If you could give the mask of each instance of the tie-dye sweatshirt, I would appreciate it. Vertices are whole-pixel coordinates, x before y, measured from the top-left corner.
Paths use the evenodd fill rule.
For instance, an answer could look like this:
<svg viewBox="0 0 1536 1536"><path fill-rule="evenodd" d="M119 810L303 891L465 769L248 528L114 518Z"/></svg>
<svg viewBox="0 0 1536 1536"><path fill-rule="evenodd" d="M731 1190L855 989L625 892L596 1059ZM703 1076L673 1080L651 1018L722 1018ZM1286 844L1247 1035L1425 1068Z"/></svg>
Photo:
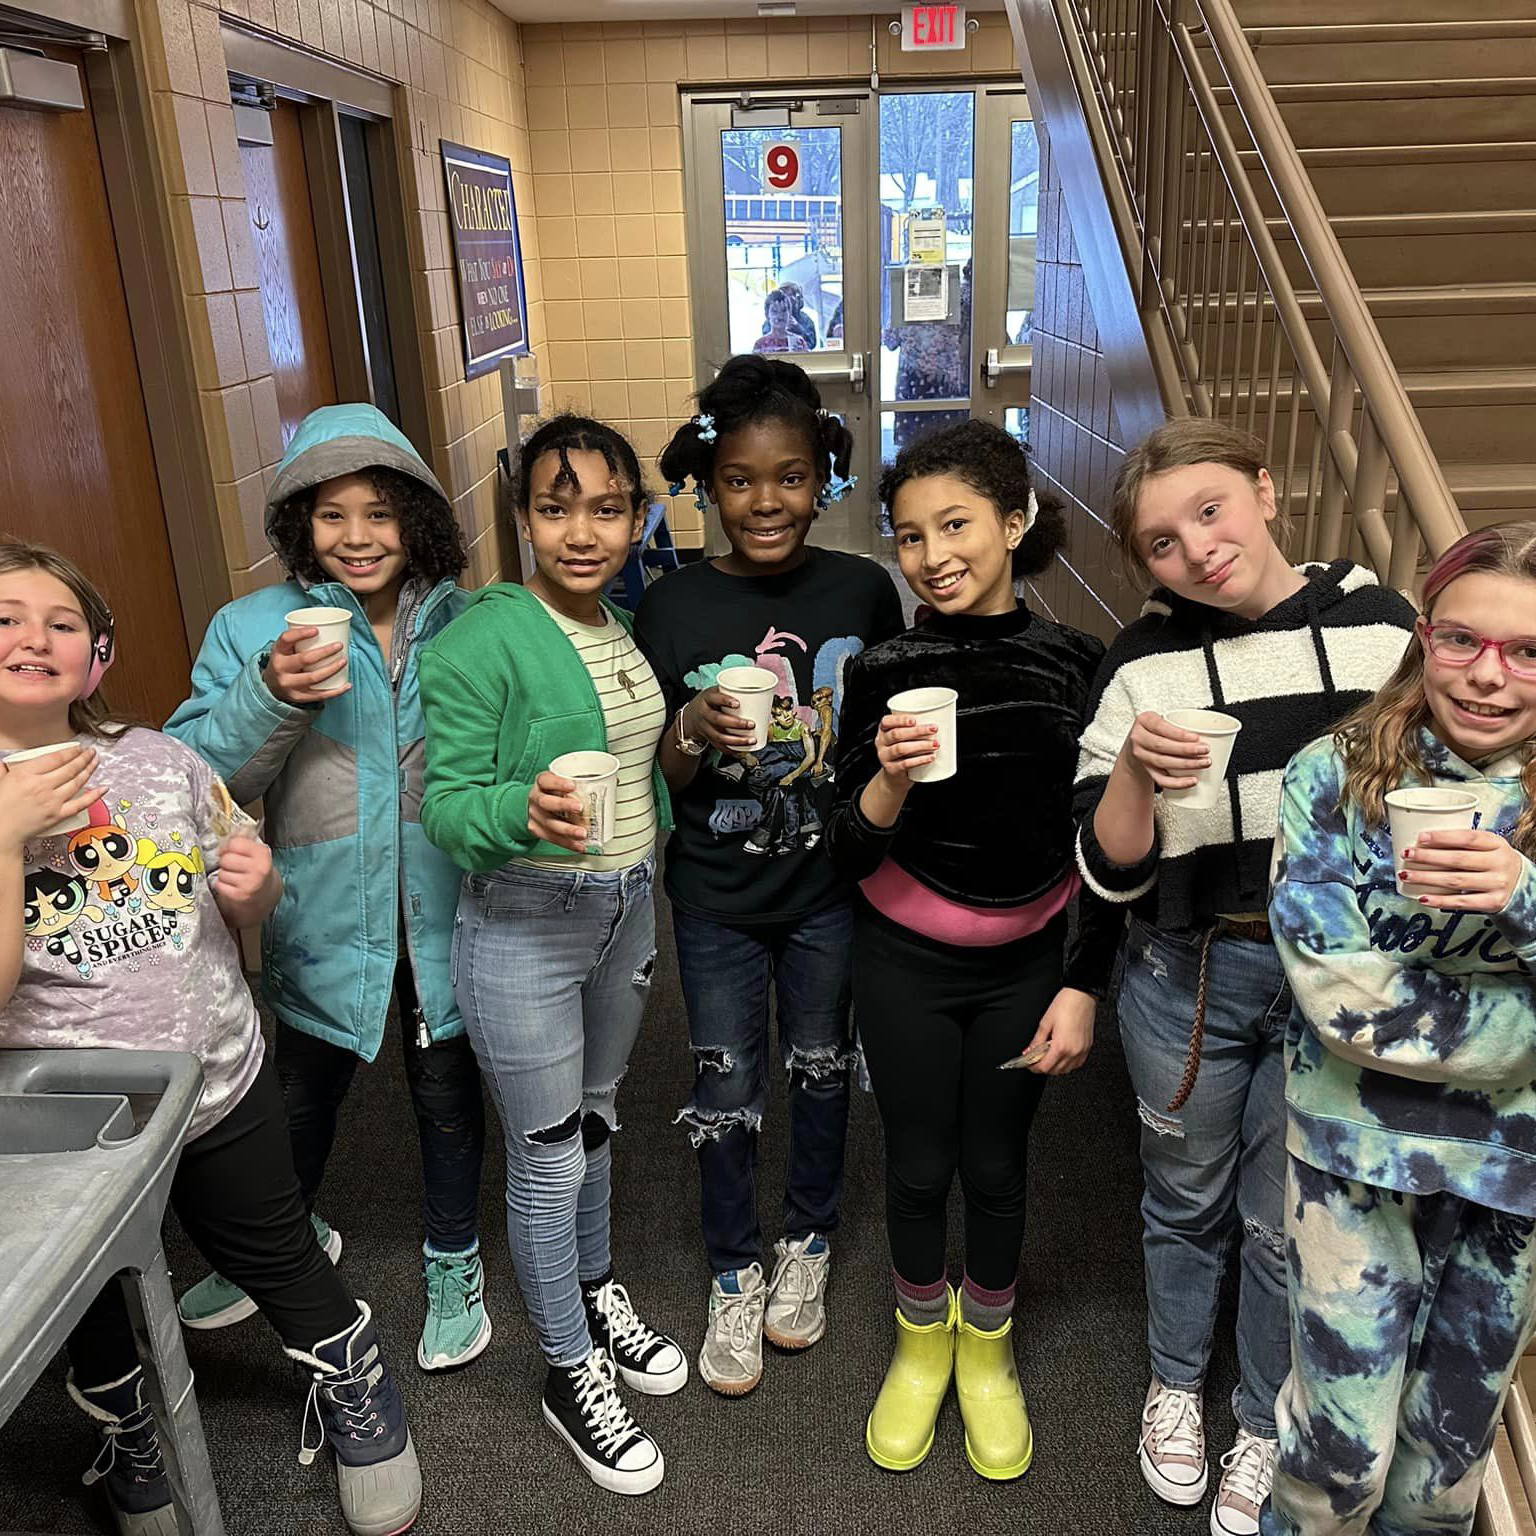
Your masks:
<svg viewBox="0 0 1536 1536"><path fill-rule="evenodd" d="M1527 859L1510 902L1495 914L1439 910L1397 894L1389 829L1352 804L1339 808L1344 767L1331 738L1310 743L1292 759L1284 777L1270 914L1275 937L1297 1004L1287 1039L1288 1148L1295 1156L1322 1170L1416 1195L1446 1191L1495 1209L1536 1216L1536 871ZM1477 825L1508 837L1523 807L1518 752L1473 768L1426 731L1421 740L1430 782L1465 788L1478 796Z"/></svg>
<svg viewBox="0 0 1536 1536"><path fill-rule="evenodd" d="M111 739L88 741L100 755L92 780L105 792L81 817L78 831L35 839L24 851L25 944L19 982L0 1015L0 1048L102 1047L192 1052L203 1064L206 1083L188 1137L203 1134L239 1102L255 1077L264 1050L254 1003L242 972L239 948L214 899L221 833L211 767L178 741L158 731L134 727Z"/></svg>

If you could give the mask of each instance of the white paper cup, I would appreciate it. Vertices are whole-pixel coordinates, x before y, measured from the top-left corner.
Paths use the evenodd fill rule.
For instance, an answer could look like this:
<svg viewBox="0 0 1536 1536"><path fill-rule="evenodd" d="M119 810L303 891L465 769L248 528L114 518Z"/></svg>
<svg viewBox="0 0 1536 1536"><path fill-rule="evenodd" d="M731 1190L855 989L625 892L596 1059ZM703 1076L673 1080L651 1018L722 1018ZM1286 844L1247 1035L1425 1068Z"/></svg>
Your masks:
<svg viewBox="0 0 1536 1536"><path fill-rule="evenodd" d="M315 691L329 694L342 691L349 682L348 652L352 614L349 610L331 607L314 607L291 611L285 616L288 627L315 627L318 631L316 637L298 643L297 650L301 653L338 642L345 646L342 655L343 665L340 671L326 681L326 686Z"/></svg>
<svg viewBox="0 0 1536 1536"><path fill-rule="evenodd" d="M550 764L550 772L575 783L577 795L583 800L588 828L588 846L599 853L614 836L620 760L612 754L602 751L577 751L561 755Z"/></svg>
<svg viewBox="0 0 1536 1536"><path fill-rule="evenodd" d="M1236 736L1241 728L1241 721L1222 712L1200 709L1175 709L1164 715L1170 724L1199 735L1206 741L1211 761L1208 767L1198 772L1196 784L1190 788L1163 791L1164 800L1170 804L1190 809L1212 809L1218 804Z"/></svg>
<svg viewBox="0 0 1536 1536"><path fill-rule="evenodd" d="M958 694L954 688L934 686L906 690L890 697L887 701L888 711L893 714L909 715L920 725L934 724L938 726L935 762L909 770L909 778L915 782L927 783L950 779L957 773L956 720Z"/></svg>
<svg viewBox="0 0 1536 1536"><path fill-rule="evenodd" d="M739 702L738 715L751 721L753 728L752 751L760 750L767 745L774 697L779 686L779 678L768 669L753 666L723 668L717 676L716 685Z"/></svg>
<svg viewBox="0 0 1536 1536"><path fill-rule="evenodd" d="M61 742L7 754L4 760L6 764L32 760L75 749L80 744L73 740ZM75 815L51 826L38 835L42 837L63 836L90 825L89 807Z"/></svg>
<svg viewBox="0 0 1536 1536"><path fill-rule="evenodd" d="M1402 870L1404 851L1416 844L1423 832L1444 829L1471 829L1479 802L1476 795L1468 791L1436 786L1395 790L1385 795L1395 867ZM1400 894L1414 896L1430 893L1431 888L1406 880L1398 873L1397 888Z"/></svg>

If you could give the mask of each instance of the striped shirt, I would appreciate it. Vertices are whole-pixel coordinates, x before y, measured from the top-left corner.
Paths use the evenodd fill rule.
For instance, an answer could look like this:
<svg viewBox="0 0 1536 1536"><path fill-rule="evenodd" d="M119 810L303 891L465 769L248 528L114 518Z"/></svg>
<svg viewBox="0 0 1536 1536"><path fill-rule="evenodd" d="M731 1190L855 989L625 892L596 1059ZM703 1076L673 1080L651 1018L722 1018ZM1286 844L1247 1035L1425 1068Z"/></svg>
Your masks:
<svg viewBox="0 0 1536 1536"><path fill-rule="evenodd" d="M545 607L575 649L591 677L603 708L609 752L620 759L619 787L615 815L615 833L602 852L558 860L531 858L517 861L548 868L616 871L630 868L652 853L657 838L657 812L652 776L658 741L667 721L662 693L650 666L624 626L607 614L600 625L579 623L544 602Z"/></svg>

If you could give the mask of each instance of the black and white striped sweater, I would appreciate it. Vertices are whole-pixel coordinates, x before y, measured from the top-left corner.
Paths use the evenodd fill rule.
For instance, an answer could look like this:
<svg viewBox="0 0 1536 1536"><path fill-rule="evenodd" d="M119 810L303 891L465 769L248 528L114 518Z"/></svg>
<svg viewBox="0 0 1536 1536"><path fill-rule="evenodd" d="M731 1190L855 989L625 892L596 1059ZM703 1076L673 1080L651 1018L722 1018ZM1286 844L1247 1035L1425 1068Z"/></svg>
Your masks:
<svg viewBox="0 0 1536 1536"><path fill-rule="evenodd" d="M1109 901L1134 904L1137 914L1159 927L1176 930L1205 926L1216 915L1264 911L1283 771L1294 752L1326 732L1381 685L1399 662L1415 615L1404 596L1378 585L1371 571L1344 560L1300 567L1307 585L1254 621L1157 590L1112 645L1095 681L1088 726L1082 737L1074 788L1079 868L1089 888ZM1227 775L1227 796L1212 810L1173 808L1156 799L1154 846L1142 862L1130 867L1110 861L1094 834L1093 815L1117 757L1138 713L1181 707L1215 708L1242 720Z"/></svg>

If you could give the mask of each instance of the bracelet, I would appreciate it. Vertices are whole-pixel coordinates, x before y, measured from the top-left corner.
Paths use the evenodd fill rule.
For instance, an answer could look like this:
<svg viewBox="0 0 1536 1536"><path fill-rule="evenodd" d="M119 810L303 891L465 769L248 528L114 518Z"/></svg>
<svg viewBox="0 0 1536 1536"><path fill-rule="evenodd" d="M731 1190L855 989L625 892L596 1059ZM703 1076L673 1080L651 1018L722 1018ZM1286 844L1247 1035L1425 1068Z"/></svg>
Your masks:
<svg viewBox="0 0 1536 1536"><path fill-rule="evenodd" d="M674 723L677 749L686 756L695 757L702 755L707 748L707 742L693 740L684 733L683 722L686 706L677 712Z"/></svg>

